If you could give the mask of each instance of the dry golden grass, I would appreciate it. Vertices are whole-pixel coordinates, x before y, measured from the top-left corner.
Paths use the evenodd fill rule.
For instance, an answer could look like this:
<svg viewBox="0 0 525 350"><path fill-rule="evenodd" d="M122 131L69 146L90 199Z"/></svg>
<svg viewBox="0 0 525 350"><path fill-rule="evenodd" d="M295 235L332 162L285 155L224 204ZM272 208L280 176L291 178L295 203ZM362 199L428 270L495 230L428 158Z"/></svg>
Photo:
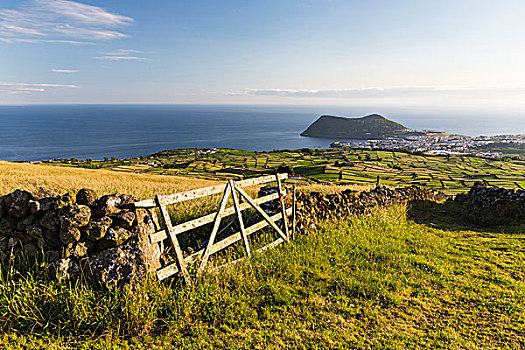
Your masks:
<svg viewBox="0 0 525 350"><path fill-rule="evenodd" d="M168 194L225 183L227 181L216 181L190 177L142 174L95 169L95 170L62 166L38 165L23 163L4 162L0 161L0 196L18 189L34 191L41 187L51 188L60 194L70 192L74 193L82 188L89 188L97 191L99 195L118 193L132 194L140 200L151 198L158 194ZM174 222L179 222L204 215L217 210L222 194L218 194L195 200L179 203L169 207L170 213ZM300 191L309 192L319 192L326 194L339 192L347 189L358 190L367 190L372 186L346 185L314 185L297 186ZM252 196L257 196L258 186L244 189ZM233 205L231 197L227 206Z"/></svg>
<svg viewBox="0 0 525 350"><path fill-rule="evenodd" d="M152 198L157 194L168 194L203 187L210 186L219 183L215 181L183 177L140 174L109 171L103 170L93 170L60 166L38 165L24 163L0 162L0 196L18 189L33 191L40 187L50 188L61 194L76 191L82 188L90 188L95 190L100 194L124 193L131 194L140 199Z"/></svg>

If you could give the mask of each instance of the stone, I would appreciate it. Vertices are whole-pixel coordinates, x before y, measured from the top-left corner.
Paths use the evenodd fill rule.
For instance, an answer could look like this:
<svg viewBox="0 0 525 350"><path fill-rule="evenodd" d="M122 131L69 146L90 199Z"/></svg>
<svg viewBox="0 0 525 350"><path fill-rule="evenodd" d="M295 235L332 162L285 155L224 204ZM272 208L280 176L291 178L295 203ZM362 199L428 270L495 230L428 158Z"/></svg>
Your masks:
<svg viewBox="0 0 525 350"><path fill-rule="evenodd" d="M4 218L0 219L0 236L5 235L5 236L10 235L15 231L17 224L17 220L14 218L5 217L7 218Z"/></svg>
<svg viewBox="0 0 525 350"><path fill-rule="evenodd" d="M36 222L36 218L35 215L30 215L21 221L23 225L29 226Z"/></svg>
<svg viewBox="0 0 525 350"><path fill-rule="evenodd" d="M135 237L123 245L104 250L94 255L89 257L89 270L93 278L100 282L107 287L115 286L116 287L121 287L127 284L134 283L144 279L148 270L147 271L148 262L144 260L144 256L136 243L137 237Z"/></svg>
<svg viewBox="0 0 525 350"><path fill-rule="evenodd" d="M6 253L8 250L8 246L9 238L5 236L0 236L0 254L1 252Z"/></svg>
<svg viewBox="0 0 525 350"><path fill-rule="evenodd" d="M88 225L82 228L82 233L89 239L95 241L100 239L105 236L107 231L112 223L112 219L106 216L96 220L91 220Z"/></svg>
<svg viewBox="0 0 525 350"><path fill-rule="evenodd" d="M10 250L17 246L19 244L18 240L12 237L8 239L8 249Z"/></svg>
<svg viewBox="0 0 525 350"><path fill-rule="evenodd" d="M44 233L43 237L44 237L45 246L49 248L56 248L62 245L62 241L60 240L59 233L55 231L50 230L46 230Z"/></svg>
<svg viewBox="0 0 525 350"><path fill-rule="evenodd" d="M125 211L120 213L116 216L114 220L117 225L127 228L131 228L132 227L136 217L134 212L130 211Z"/></svg>
<svg viewBox="0 0 525 350"><path fill-rule="evenodd" d="M54 190L47 188L43 187L39 187L37 191L33 194L35 199L38 200L48 197L56 197L59 195Z"/></svg>
<svg viewBox="0 0 525 350"><path fill-rule="evenodd" d="M7 209L5 200L5 196L0 196L0 219L5 218L3 217L7 216Z"/></svg>
<svg viewBox="0 0 525 350"><path fill-rule="evenodd" d="M90 256L88 260L89 266L86 270L90 272L93 278L108 287L113 286L119 287L137 282L145 278L147 273L153 273L161 267L161 253L158 245L150 245L148 235L155 232L154 214L145 209L140 208L136 210L136 225L133 230L133 236L122 245L104 250Z"/></svg>
<svg viewBox="0 0 525 350"><path fill-rule="evenodd" d="M58 231L60 227L60 223L58 215L55 211L48 211L43 215L39 221L40 226L41 226L48 229L52 231Z"/></svg>
<svg viewBox="0 0 525 350"><path fill-rule="evenodd" d="M56 197L57 200L56 205L57 209L59 209L65 206L71 205L75 204L75 199L70 193L66 193L66 194L59 196Z"/></svg>
<svg viewBox="0 0 525 350"><path fill-rule="evenodd" d="M132 204L137 201L137 198L131 195L126 194L122 194L119 196L120 202L118 205L120 208L125 208L130 209L132 208Z"/></svg>
<svg viewBox="0 0 525 350"><path fill-rule="evenodd" d="M40 226L36 225L29 225L28 227L27 225L26 231L28 235L35 239L42 239L43 237L43 230Z"/></svg>
<svg viewBox="0 0 525 350"><path fill-rule="evenodd" d="M92 243L89 243L85 241L80 241L75 243L71 243L63 247L62 258L66 258L73 257L77 259L79 259L87 256L89 251L92 247Z"/></svg>
<svg viewBox="0 0 525 350"><path fill-rule="evenodd" d="M24 232L16 231L15 231L12 236L12 237L17 243L17 245L25 245L32 241L33 238L29 235Z"/></svg>
<svg viewBox="0 0 525 350"><path fill-rule="evenodd" d="M55 267L56 265L56 278L61 281L69 280L78 277L80 272L80 267L77 261L73 259L69 258L65 258L57 261Z"/></svg>
<svg viewBox="0 0 525 350"><path fill-rule="evenodd" d="M40 250L37 245L33 243L30 243L23 246L23 251L26 257L31 258L33 258L37 256L40 251Z"/></svg>
<svg viewBox="0 0 525 350"><path fill-rule="evenodd" d="M67 245L67 244L74 243L80 240L81 234L80 230L78 228L72 227L66 230L61 230L59 234L59 237L62 242L63 243Z"/></svg>
<svg viewBox="0 0 525 350"><path fill-rule="evenodd" d="M41 208L40 202L34 200L30 200L29 203L30 212L34 214L34 213L38 212Z"/></svg>
<svg viewBox="0 0 525 350"><path fill-rule="evenodd" d="M23 220L21 220L17 223L16 230L21 231L25 231L27 226L23 222Z"/></svg>
<svg viewBox="0 0 525 350"><path fill-rule="evenodd" d="M85 205L70 204L63 207L59 210L59 218L62 230L67 230L71 228L76 228L87 225L90 222L91 212L89 207Z"/></svg>
<svg viewBox="0 0 525 350"><path fill-rule="evenodd" d="M77 204L85 205L90 206L94 205L96 202L98 197L97 192L91 189L80 189L76 195L76 200Z"/></svg>
<svg viewBox="0 0 525 350"><path fill-rule="evenodd" d="M101 217L106 216L112 216L120 213L121 209L118 208L121 202L120 195L107 195L101 197L97 202L95 212L95 214Z"/></svg>
<svg viewBox="0 0 525 350"><path fill-rule="evenodd" d="M279 212L280 203L279 200L275 199L276 200L269 201L260 205L261 209L262 209L270 216L272 216ZM276 186L269 185L267 186L262 186L258 192L258 197L263 197L271 194L278 193L278 187Z"/></svg>
<svg viewBox="0 0 525 350"><path fill-rule="evenodd" d="M5 203L8 215L13 217L20 218L27 216L30 212L29 201L34 199L33 195L29 192L17 189L13 192L5 196Z"/></svg>
<svg viewBox="0 0 525 350"><path fill-rule="evenodd" d="M57 250L46 250L44 253L45 258L47 262L54 265L61 259L61 255L59 251Z"/></svg>
<svg viewBox="0 0 525 350"><path fill-rule="evenodd" d="M58 209L58 199L55 197L45 197L47 198L43 198L38 201L40 208L39 210L45 211L56 210Z"/></svg>
<svg viewBox="0 0 525 350"><path fill-rule="evenodd" d="M121 227L116 227L114 228L110 228L103 239L98 242L99 249L105 249L115 247L120 245L127 241L131 237L132 237L134 233Z"/></svg>

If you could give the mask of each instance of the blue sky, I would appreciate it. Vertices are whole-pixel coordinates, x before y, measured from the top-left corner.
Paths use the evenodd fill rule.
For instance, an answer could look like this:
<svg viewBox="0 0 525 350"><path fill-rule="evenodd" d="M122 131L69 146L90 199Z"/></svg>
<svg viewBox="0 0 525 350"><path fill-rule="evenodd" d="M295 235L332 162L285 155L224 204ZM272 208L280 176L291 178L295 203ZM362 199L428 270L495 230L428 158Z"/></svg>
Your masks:
<svg viewBox="0 0 525 350"><path fill-rule="evenodd" d="M340 104L416 106L455 106L485 108L525 108L525 1L444 0L392 1L285 0L245 1L126 0L84 1L50 0L0 0L0 104L55 103L189 103Z"/></svg>

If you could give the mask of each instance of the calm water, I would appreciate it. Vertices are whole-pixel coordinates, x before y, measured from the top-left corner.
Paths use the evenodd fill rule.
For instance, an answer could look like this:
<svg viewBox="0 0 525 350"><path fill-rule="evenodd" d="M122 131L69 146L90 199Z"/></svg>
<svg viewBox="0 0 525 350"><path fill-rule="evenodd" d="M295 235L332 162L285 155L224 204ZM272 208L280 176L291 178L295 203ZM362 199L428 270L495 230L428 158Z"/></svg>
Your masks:
<svg viewBox="0 0 525 350"><path fill-rule="evenodd" d="M122 105L48 105L44 106L0 106L0 160L37 160L55 158L86 158L99 159L106 156L123 157L145 155L166 149L219 147L249 150L295 149L304 147L315 148L326 148L333 140L309 138L298 135L321 114L335 114L345 116L359 116L377 112L414 129L436 129L469 135L512 133L525 133L525 118L514 115L495 118L491 115L481 116L477 113L398 110L379 111L364 107L310 107L274 106Z"/></svg>

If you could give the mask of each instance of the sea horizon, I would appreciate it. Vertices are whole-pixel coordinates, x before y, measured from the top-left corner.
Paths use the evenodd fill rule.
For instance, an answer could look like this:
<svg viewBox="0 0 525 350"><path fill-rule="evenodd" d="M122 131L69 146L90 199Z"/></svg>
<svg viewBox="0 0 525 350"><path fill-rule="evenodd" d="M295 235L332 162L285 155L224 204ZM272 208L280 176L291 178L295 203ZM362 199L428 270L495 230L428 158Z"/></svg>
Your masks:
<svg viewBox="0 0 525 350"><path fill-rule="evenodd" d="M333 142L342 139L323 139L299 136L299 134L321 115L335 115L347 117L358 117L376 113L414 130L436 130L469 136L512 134L525 134L525 120L520 112L496 114L489 110L482 112L477 110L423 107L390 107L327 105L186 104L185 104L28 104L24 105L0 105L0 159L11 161L34 161L57 158L98 159L109 157L124 158L150 154L168 149L195 148L229 148L256 151L268 151L276 149L327 148Z"/></svg>

